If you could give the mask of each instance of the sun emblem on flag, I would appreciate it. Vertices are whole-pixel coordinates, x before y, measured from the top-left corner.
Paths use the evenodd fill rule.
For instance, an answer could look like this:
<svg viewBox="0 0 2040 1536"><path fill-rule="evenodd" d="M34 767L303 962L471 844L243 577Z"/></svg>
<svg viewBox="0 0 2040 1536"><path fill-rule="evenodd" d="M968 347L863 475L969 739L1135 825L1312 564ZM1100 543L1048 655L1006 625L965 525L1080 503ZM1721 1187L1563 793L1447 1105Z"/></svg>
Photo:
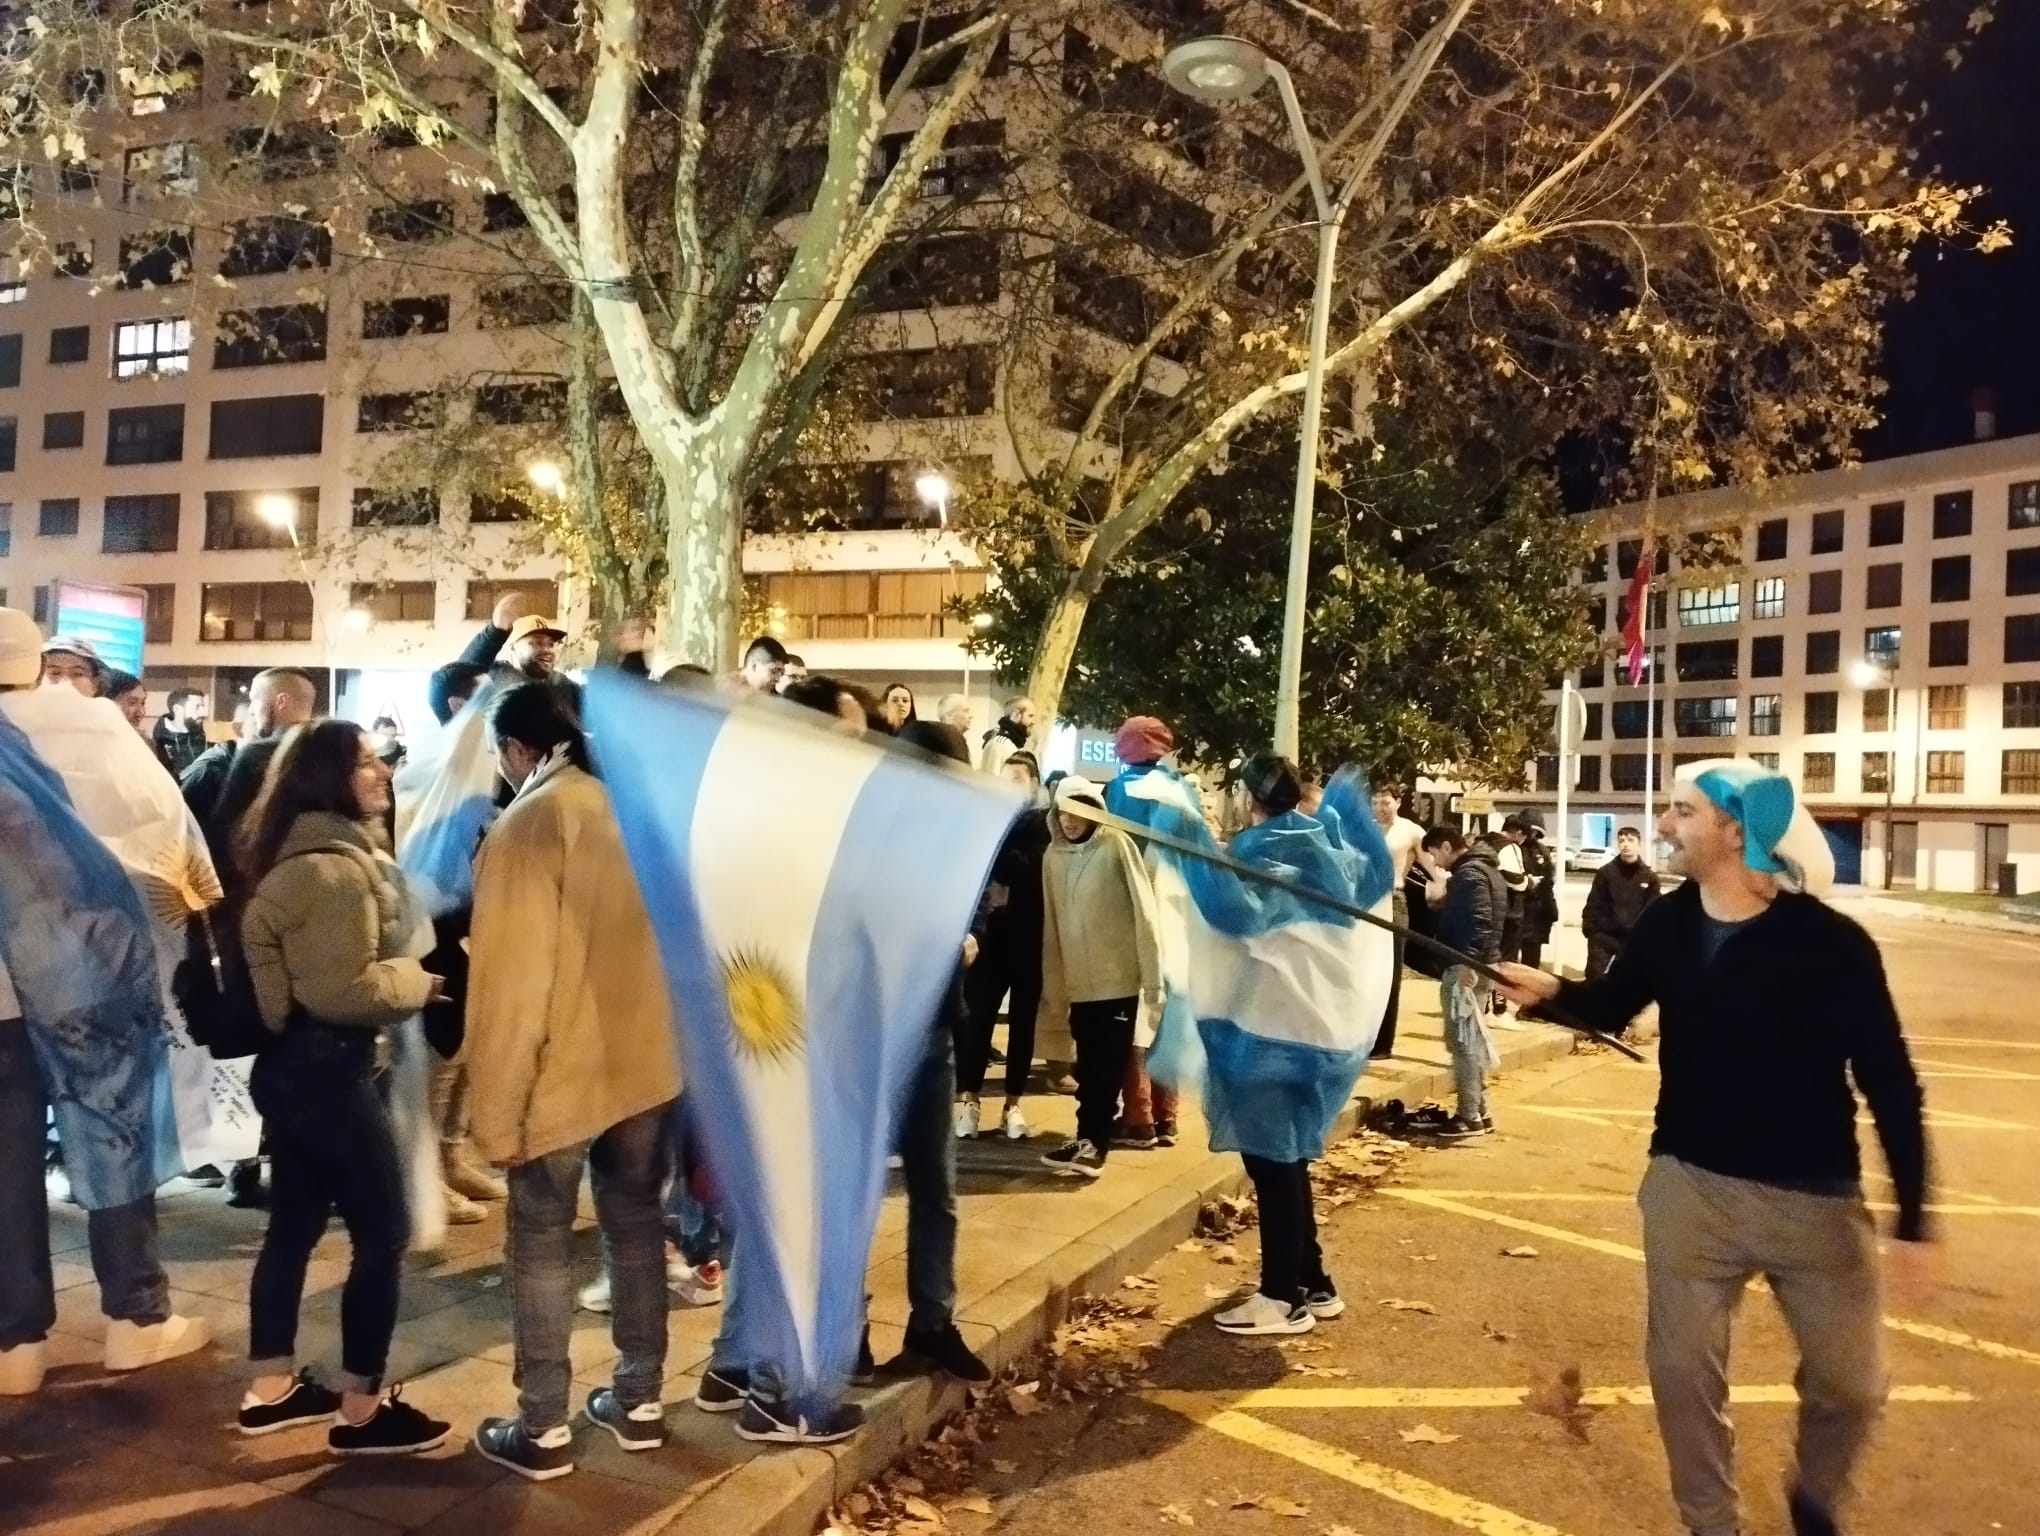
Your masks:
<svg viewBox="0 0 2040 1536"><path fill-rule="evenodd" d="M740 949L722 958L723 983L736 1046L752 1059L776 1062L800 1053L804 1045L802 1013L789 976L776 960L756 949Z"/></svg>

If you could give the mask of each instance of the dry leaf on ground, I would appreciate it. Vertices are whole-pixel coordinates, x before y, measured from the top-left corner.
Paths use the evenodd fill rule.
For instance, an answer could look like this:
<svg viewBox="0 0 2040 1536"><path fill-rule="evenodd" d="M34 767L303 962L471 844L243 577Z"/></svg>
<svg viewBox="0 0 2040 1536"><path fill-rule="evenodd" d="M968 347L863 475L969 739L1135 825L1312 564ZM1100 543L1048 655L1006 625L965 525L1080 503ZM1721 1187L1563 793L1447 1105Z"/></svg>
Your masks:
<svg viewBox="0 0 2040 1536"><path fill-rule="evenodd" d="M1292 1373L1310 1377L1343 1379L1351 1377L1351 1370L1341 1367L1324 1367L1298 1361L1290 1366Z"/></svg>
<svg viewBox="0 0 2040 1536"><path fill-rule="evenodd" d="M1399 1431L1400 1438L1407 1443L1430 1444L1447 1444L1459 1440L1460 1436L1453 1433L1442 1431L1426 1423L1420 1423L1414 1427Z"/></svg>
<svg viewBox="0 0 2040 1536"><path fill-rule="evenodd" d="M1236 1265L1241 1261L1236 1245L1227 1243L1213 1249L1211 1255L1216 1262L1227 1265Z"/></svg>
<svg viewBox="0 0 2040 1536"><path fill-rule="evenodd" d="M995 1458L990 1463L992 1470L999 1475L1010 1475L1016 1473L1019 1469L1019 1464L1009 1459Z"/></svg>
<svg viewBox="0 0 2040 1536"><path fill-rule="evenodd" d="M1122 1288L1133 1290L1156 1290L1159 1283L1143 1275L1128 1275L1121 1282Z"/></svg>
<svg viewBox="0 0 2040 1536"><path fill-rule="evenodd" d="M1484 1336L1490 1340L1500 1343L1512 1342L1514 1334L1483 1321L1482 1327Z"/></svg>
<svg viewBox="0 0 2040 1536"><path fill-rule="evenodd" d="M1501 1255L1513 1258L1535 1258L1539 1256L1539 1252L1534 1246L1522 1245L1504 1249Z"/></svg>
<svg viewBox="0 0 2040 1536"><path fill-rule="evenodd" d="M1432 1253L1404 1255L1410 1262L1433 1262L1437 1261L1437 1255Z"/></svg>
<svg viewBox="0 0 2040 1536"><path fill-rule="evenodd" d="M1194 1517L1180 1505L1169 1504L1160 1507L1158 1514L1163 1521L1186 1527L1195 1525Z"/></svg>
<svg viewBox="0 0 2040 1536"><path fill-rule="evenodd" d="M907 1518L937 1525L943 1523L944 1515L932 1503L916 1495L908 1494L901 1500L901 1510Z"/></svg>
<svg viewBox="0 0 2040 1536"><path fill-rule="evenodd" d="M1175 1251L1186 1253L1204 1252L1206 1244L1194 1237L1185 1240L1177 1245Z"/></svg>
<svg viewBox="0 0 2040 1536"><path fill-rule="evenodd" d="M1301 1518L1309 1514L1308 1506L1280 1495L1264 1494L1256 1496L1237 1495L1228 1507L1234 1510L1258 1508L1277 1515L1289 1518Z"/></svg>
<svg viewBox="0 0 2040 1536"><path fill-rule="evenodd" d="M1225 1287L1206 1284L1203 1289L1205 1298L1212 1301L1227 1300L1236 1295L1236 1289L1229 1287Z"/></svg>
<svg viewBox="0 0 2040 1536"><path fill-rule="evenodd" d="M968 1491L956 1497L945 1501L942 1507L945 1512L963 1512L988 1516L994 1515L994 1507L989 1497L982 1492Z"/></svg>
<svg viewBox="0 0 2040 1536"><path fill-rule="evenodd" d="M1423 1301L1398 1298L1385 1298L1380 1300L1379 1305L1393 1310L1414 1312L1426 1315L1437 1315L1437 1309L1433 1304Z"/></svg>
<svg viewBox="0 0 2040 1536"><path fill-rule="evenodd" d="M1008 1388L1006 1394L1007 1408L1017 1416L1028 1417L1043 1411L1045 1407L1038 1397L1040 1383L1036 1381L1021 1384Z"/></svg>
<svg viewBox="0 0 2040 1536"><path fill-rule="evenodd" d="M1362 1536L1362 1533L1341 1524L1335 1524L1324 1529L1323 1536Z"/></svg>

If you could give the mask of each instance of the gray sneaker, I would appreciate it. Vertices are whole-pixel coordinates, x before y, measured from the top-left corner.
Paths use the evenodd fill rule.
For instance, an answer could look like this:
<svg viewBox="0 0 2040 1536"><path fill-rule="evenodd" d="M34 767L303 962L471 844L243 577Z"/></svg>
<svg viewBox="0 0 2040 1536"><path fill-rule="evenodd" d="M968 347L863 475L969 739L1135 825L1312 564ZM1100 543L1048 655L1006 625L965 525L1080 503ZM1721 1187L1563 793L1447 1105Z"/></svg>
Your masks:
<svg viewBox="0 0 2040 1536"><path fill-rule="evenodd" d="M585 1411L589 1422L608 1431L625 1452L637 1452L654 1450L663 1446L667 1437L663 1406L658 1401L625 1408L610 1387L595 1388L589 1395Z"/></svg>

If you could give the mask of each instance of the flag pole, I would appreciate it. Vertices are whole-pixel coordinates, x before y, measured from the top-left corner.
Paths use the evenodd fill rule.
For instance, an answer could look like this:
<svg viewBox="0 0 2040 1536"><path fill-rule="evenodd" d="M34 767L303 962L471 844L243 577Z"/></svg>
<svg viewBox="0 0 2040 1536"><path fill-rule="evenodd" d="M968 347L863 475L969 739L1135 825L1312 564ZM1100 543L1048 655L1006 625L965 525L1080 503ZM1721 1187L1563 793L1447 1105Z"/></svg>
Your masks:
<svg viewBox="0 0 2040 1536"><path fill-rule="evenodd" d="M1642 609L1639 631L1643 639L1643 661L1646 671L1646 763L1644 781L1643 824L1641 829L1649 851L1648 866L1654 870L1657 863L1657 836L1654 823L1654 798L1657 743L1656 734L1656 674L1649 622L1649 607L1655 584L1654 576L1645 582L1642 594ZM1650 560L1654 558L1654 552L1647 543L1640 558Z"/></svg>

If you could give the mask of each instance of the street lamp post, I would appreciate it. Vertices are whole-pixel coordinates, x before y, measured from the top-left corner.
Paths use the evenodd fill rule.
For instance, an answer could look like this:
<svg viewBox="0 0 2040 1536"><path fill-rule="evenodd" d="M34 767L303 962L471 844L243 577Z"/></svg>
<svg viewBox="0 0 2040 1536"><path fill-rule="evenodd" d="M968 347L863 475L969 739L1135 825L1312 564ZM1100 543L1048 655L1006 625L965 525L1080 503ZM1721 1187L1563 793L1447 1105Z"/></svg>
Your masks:
<svg viewBox="0 0 2040 1536"><path fill-rule="evenodd" d="M331 638L319 617L317 589L308 569L297 524L297 498L281 493L268 493L257 497L255 507L257 515L270 525L287 533L297 568L299 581L306 586L313 611L312 619L324 656L327 690L326 704L329 711L338 711L337 673L333 665Z"/></svg>
<svg viewBox="0 0 2040 1536"><path fill-rule="evenodd" d="M1274 739L1274 750L1293 759L1299 756L1301 656L1319 451L1324 379L1338 237L1358 184L1358 173L1333 197L1328 195L1318 155L1289 73L1280 62L1252 43L1224 35L1182 42L1167 54L1162 69L1171 86L1190 97L1213 104L1252 97L1272 77L1281 98L1291 135L1303 164L1317 212L1318 255L1308 336L1308 348L1278 678Z"/></svg>
<svg viewBox="0 0 2040 1536"><path fill-rule="evenodd" d="M1883 822L1883 855L1880 888L1889 891L1893 883L1894 844L1893 840L1895 779L1896 701L1895 672L1889 667L1866 659L1856 663L1851 670L1851 678L1861 690L1882 686L1886 693L1886 733L1888 745L1885 754L1885 800Z"/></svg>
<svg viewBox="0 0 2040 1536"><path fill-rule="evenodd" d="M917 475L914 484L916 496L937 515L939 529L947 533L947 514L953 488L950 479L939 469L928 469ZM961 689L967 698L970 685L970 654L966 646L963 652ZM945 583L954 599L961 599L953 565L950 565L948 579Z"/></svg>

